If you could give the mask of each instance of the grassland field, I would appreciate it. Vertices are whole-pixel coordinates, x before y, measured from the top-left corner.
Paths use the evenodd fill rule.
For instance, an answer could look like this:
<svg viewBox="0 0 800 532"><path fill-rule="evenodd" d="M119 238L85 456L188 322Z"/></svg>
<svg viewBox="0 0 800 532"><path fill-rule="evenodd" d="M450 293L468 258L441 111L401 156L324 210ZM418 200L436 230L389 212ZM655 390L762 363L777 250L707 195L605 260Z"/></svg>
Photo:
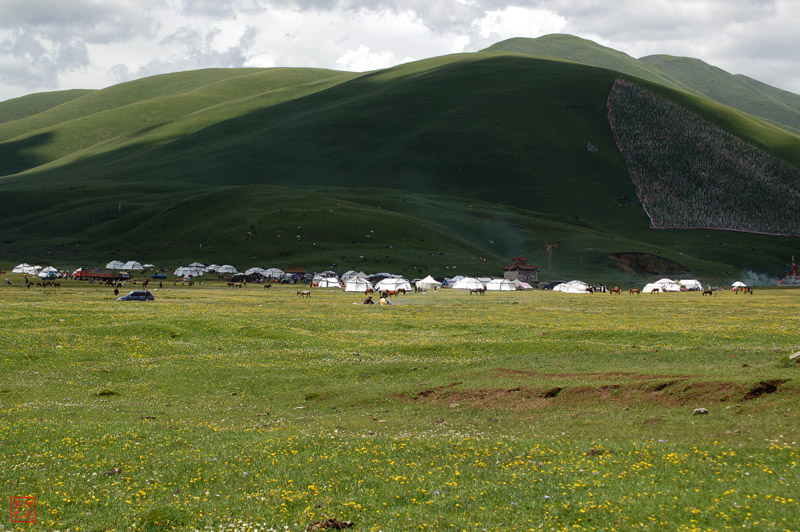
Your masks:
<svg viewBox="0 0 800 532"><path fill-rule="evenodd" d="M5 509L0 515L0 530L120 531L187 530L224 531L322 529L326 520L352 521L354 531L457 530L648 530L652 531L799 530L799 368L788 356L800 348L800 290L756 290L754 294L569 295L538 291L476 295L450 290L398 296L391 307L360 306L363 295L321 289L302 300L290 286L230 288L221 283L154 289L154 302L116 302L111 289L68 280L59 289L0 285L0 491ZM11 524L8 501L15 496L37 497L37 524ZM695 408L708 408L709 415L692 415Z"/></svg>

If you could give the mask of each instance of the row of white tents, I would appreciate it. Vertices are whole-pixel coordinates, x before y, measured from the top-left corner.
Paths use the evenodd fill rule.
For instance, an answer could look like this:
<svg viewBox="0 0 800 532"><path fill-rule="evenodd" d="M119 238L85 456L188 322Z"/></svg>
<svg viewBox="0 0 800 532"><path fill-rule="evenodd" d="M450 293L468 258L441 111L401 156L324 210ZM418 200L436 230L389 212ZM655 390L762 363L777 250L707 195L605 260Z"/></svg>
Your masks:
<svg viewBox="0 0 800 532"><path fill-rule="evenodd" d="M702 290L702 285L698 280L690 279L679 280L679 281L664 278L651 283L647 283L641 291L645 293L650 293L656 289L660 292L670 292L693 291ZM555 292L559 292L573 294L584 294L589 293L590 286L585 282L578 280L575 280L557 285L551 289Z"/></svg>

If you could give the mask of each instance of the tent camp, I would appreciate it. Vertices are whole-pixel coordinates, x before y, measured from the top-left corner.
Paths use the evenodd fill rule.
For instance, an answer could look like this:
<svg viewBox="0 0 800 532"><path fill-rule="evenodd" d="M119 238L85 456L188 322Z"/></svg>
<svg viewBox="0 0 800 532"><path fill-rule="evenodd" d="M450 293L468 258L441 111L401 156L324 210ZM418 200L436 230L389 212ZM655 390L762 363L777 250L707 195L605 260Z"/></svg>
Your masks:
<svg viewBox="0 0 800 532"><path fill-rule="evenodd" d="M683 279L678 282L689 291L699 291L703 289L702 284L698 280L690 279Z"/></svg>
<svg viewBox="0 0 800 532"><path fill-rule="evenodd" d="M120 261L115 260L110 262L106 264L105 268L111 270L120 270L124 267L124 263Z"/></svg>
<svg viewBox="0 0 800 532"><path fill-rule="evenodd" d="M686 288L682 285L676 281L664 278L654 282L646 284L642 290L642 292L647 293L651 293L654 289L658 288L660 292L677 292L684 291Z"/></svg>
<svg viewBox="0 0 800 532"><path fill-rule="evenodd" d="M475 290L483 289L484 285L476 278L465 277L452 284L452 289Z"/></svg>
<svg viewBox="0 0 800 532"><path fill-rule="evenodd" d="M127 261L120 269L124 271L141 271L144 269L143 267L139 262L135 261Z"/></svg>
<svg viewBox="0 0 800 532"><path fill-rule="evenodd" d="M552 292L559 292L571 294L588 294L589 285L582 281L578 280L573 280L568 282L560 284L552 288Z"/></svg>
<svg viewBox="0 0 800 532"><path fill-rule="evenodd" d="M345 282L345 292L365 292L368 290L372 290L373 286L366 279L352 278Z"/></svg>
<svg viewBox="0 0 800 532"><path fill-rule="evenodd" d="M502 278L492 279L486 284L486 291L514 291L515 289L514 284L510 280Z"/></svg>
<svg viewBox="0 0 800 532"><path fill-rule="evenodd" d="M341 288L339 281L336 277L326 277L328 278L323 278L315 281L317 287L322 288Z"/></svg>
<svg viewBox="0 0 800 532"><path fill-rule="evenodd" d="M412 289L410 282L403 278L388 278L384 279L375 285L375 289L379 291L395 291L402 290L411 291Z"/></svg>
<svg viewBox="0 0 800 532"><path fill-rule="evenodd" d="M13 268L11 272L13 274L21 274L36 275L41 268L40 266L32 266L26 263L21 263Z"/></svg>
<svg viewBox="0 0 800 532"><path fill-rule="evenodd" d="M441 286L442 284L434 279L432 276L428 275L427 277L416 282L415 285L418 290L430 290L435 289Z"/></svg>

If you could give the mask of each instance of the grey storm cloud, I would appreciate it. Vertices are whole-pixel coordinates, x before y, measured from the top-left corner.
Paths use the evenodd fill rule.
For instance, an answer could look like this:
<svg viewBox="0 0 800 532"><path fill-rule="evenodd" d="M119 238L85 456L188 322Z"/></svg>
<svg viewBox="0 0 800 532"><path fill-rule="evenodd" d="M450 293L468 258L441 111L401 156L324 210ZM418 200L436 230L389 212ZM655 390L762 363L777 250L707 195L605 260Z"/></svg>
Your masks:
<svg viewBox="0 0 800 532"><path fill-rule="evenodd" d="M90 65L90 59L87 44L123 41L148 31L152 24L144 14L144 2L139 9L93 0L72 0L68 2L54 2L46 0L3 0L0 4L0 83L28 88L56 88L60 74Z"/></svg>

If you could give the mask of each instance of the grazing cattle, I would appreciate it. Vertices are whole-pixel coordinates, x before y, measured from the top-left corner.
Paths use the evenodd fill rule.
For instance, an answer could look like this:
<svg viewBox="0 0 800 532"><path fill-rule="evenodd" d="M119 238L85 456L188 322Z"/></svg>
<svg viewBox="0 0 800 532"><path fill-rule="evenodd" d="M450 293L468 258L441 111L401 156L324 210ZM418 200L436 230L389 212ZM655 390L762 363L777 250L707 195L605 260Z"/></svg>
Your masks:
<svg viewBox="0 0 800 532"><path fill-rule="evenodd" d="M621 295L621 291L620 290L618 287L615 287L611 289L610 288L609 293L613 295L614 294Z"/></svg>
<svg viewBox="0 0 800 532"><path fill-rule="evenodd" d="M641 294L641 290L637 288L632 288L629 293L631 295L637 294L637 295Z"/></svg>
<svg viewBox="0 0 800 532"><path fill-rule="evenodd" d="M714 295L714 293L712 289L710 288L706 288L708 289L703 290L702 294L703 296L710 295Z"/></svg>
<svg viewBox="0 0 800 532"><path fill-rule="evenodd" d="M310 298L311 292L312 291L306 290L301 290L297 291L297 296L302 297Z"/></svg>
<svg viewBox="0 0 800 532"><path fill-rule="evenodd" d="M484 295L486 291L486 289L482 287L481 288L471 289L469 291L471 296L474 293L481 295Z"/></svg>
<svg viewBox="0 0 800 532"><path fill-rule="evenodd" d="M656 294L660 292L660 289L658 288L654 288L651 290L651 294Z"/></svg>

